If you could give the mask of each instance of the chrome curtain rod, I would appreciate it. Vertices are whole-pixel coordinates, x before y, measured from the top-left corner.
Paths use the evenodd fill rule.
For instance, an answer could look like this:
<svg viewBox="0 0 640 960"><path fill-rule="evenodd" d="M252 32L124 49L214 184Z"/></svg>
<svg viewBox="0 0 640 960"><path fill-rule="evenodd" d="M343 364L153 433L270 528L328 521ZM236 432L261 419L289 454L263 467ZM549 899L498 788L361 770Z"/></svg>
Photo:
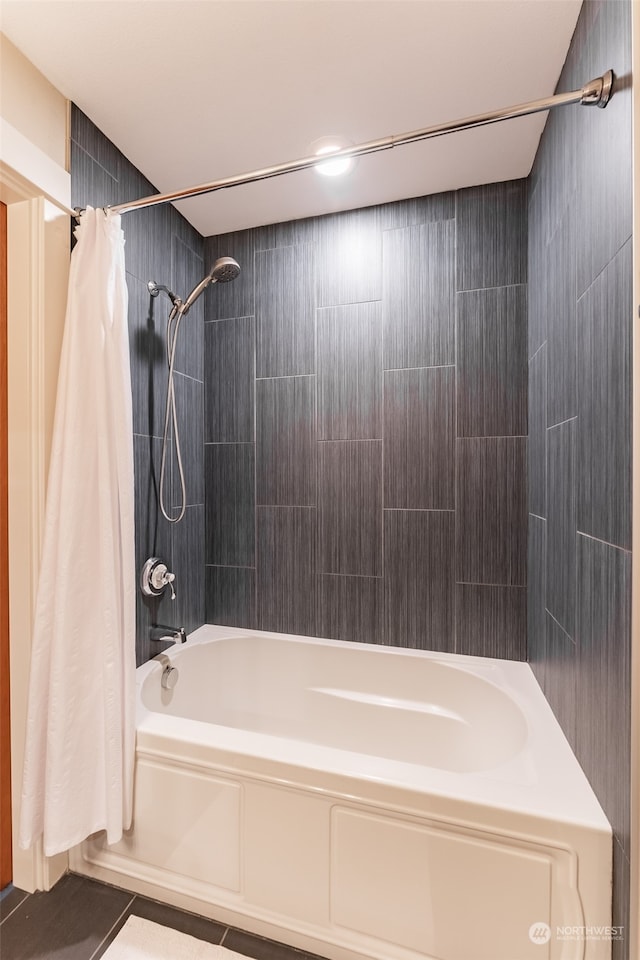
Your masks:
<svg viewBox="0 0 640 960"><path fill-rule="evenodd" d="M236 176L225 178L166 194L157 194L105 208L115 213L126 213L134 210L201 195L236 186L255 182L311 168L328 159L353 158L459 131L471 129L514 118L548 110L557 107L577 103L588 106L595 105L604 109L611 97L614 80L613 70L609 70L601 76L588 82L581 89L457 120L422 128L404 134L386 137L339 150L320 158L316 155L260 169ZM78 208L72 212L76 219L80 217L82 210Z"/></svg>

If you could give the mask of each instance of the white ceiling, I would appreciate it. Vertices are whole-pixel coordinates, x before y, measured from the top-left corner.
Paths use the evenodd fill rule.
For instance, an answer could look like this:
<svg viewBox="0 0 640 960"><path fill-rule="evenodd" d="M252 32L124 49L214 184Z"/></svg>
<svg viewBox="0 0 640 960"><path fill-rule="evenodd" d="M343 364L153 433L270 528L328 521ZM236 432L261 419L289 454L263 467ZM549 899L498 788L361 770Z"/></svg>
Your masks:
<svg viewBox="0 0 640 960"><path fill-rule="evenodd" d="M553 94L581 6L580 0L215 0L2 0L1 29L65 96L73 100L162 192L176 189L308 155L313 140L336 133L356 143ZM354 171L344 178L329 178L307 171L186 201L176 205L203 235L528 175L546 116L541 114L360 158Z"/></svg>

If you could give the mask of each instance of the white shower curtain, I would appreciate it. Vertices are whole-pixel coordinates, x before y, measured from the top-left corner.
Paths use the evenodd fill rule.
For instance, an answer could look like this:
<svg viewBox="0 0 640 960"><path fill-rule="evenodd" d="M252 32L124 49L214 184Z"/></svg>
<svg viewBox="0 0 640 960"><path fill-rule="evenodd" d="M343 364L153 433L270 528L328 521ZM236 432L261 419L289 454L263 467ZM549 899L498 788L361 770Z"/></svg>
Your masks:
<svg viewBox="0 0 640 960"><path fill-rule="evenodd" d="M78 241L72 254L47 496L45 529L32 650L19 844L25 849L42 836L46 856L66 850L97 830L106 830L108 842L116 842L131 822L135 728L135 622L134 499L132 412L123 236L119 216L87 208L75 233Z"/></svg>

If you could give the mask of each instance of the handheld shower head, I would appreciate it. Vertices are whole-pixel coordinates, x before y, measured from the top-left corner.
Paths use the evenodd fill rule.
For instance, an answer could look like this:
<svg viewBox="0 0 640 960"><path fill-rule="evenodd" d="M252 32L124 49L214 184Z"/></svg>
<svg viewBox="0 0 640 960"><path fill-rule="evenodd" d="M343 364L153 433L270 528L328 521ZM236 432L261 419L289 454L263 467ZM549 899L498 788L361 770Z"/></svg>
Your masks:
<svg viewBox="0 0 640 960"><path fill-rule="evenodd" d="M221 282L225 283L233 280L239 275L241 268L234 258L228 256L224 256L217 259L213 265L209 275L213 282Z"/></svg>
<svg viewBox="0 0 640 960"><path fill-rule="evenodd" d="M211 283L220 282L228 282L234 280L240 272L240 267L236 260L231 257L221 257L215 261L208 276L203 279L192 291L187 298L182 309L182 315L185 315L201 294Z"/></svg>

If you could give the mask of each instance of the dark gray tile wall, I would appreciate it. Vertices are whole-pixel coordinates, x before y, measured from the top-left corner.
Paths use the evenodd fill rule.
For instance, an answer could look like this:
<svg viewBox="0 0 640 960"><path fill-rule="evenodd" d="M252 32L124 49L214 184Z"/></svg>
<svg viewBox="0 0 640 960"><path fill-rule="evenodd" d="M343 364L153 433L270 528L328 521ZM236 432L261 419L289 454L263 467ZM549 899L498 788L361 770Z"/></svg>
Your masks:
<svg viewBox="0 0 640 960"><path fill-rule="evenodd" d="M205 240L205 261L227 254L238 258L243 272L235 283L213 287L205 294L205 476L207 620L351 640L524 659L526 655L526 448L527 420L526 193L524 183L516 182L394 203L326 217L264 227ZM249 459L255 447L255 475Z"/></svg>
<svg viewBox="0 0 640 960"><path fill-rule="evenodd" d="M457 471L456 494L457 499L456 532L457 582L483 584L521 586L526 585L526 529L527 525L526 492L526 437L505 437L501 438L474 438L457 440Z"/></svg>
<svg viewBox="0 0 640 960"><path fill-rule="evenodd" d="M158 652L158 644L149 641L149 625L157 621L194 629L205 620L203 439L204 417L204 310L202 300L198 301L181 327L175 366L175 385L188 506L183 522L171 526L161 515L158 504L161 448L166 394L166 325L169 301L163 297L151 298L146 287L149 279L165 284L184 298L204 274L203 239L171 206L158 206L123 216L128 295L134 435L136 547L136 577L147 557L158 555L167 562L176 574L176 600L147 601L137 592L136 651L139 664ZM157 191L75 105L71 107L71 185L73 206L116 204ZM166 504L176 504L179 491L171 460L166 476ZM253 371L248 383L253 389ZM234 410L232 417L242 416Z"/></svg>
<svg viewBox="0 0 640 960"><path fill-rule="evenodd" d="M458 384L457 403L458 437L484 437L527 436L527 369L526 285L497 287L461 293L458 298L457 325L457 352Z"/></svg>
<svg viewBox="0 0 640 960"><path fill-rule="evenodd" d="M381 436L382 396L382 310L379 300L364 303L319 309L317 315L317 392L318 440L355 440Z"/></svg>
<svg viewBox="0 0 640 960"><path fill-rule="evenodd" d="M384 467L385 505L389 508L430 509L455 509L455 434L454 423L455 397L455 366L384 371L384 418L385 456Z"/></svg>
<svg viewBox="0 0 640 960"><path fill-rule="evenodd" d="M530 430L528 644L530 662L614 829L613 923L629 926L630 693L630 563L631 338L633 317L631 263L632 202L631 93L627 83L631 68L631 5L629 1L587 2L583 6L557 91L572 90L611 67L620 79L607 110L565 109L550 113L530 179L529 214L529 402ZM629 960L628 939L613 942L613 960Z"/></svg>
<svg viewBox="0 0 640 960"><path fill-rule="evenodd" d="M253 442L255 438L254 415L255 374L254 365L255 322L253 317L217 321L205 324L204 359L207 376L205 384L206 428L205 443L244 442ZM225 289L230 283L215 288Z"/></svg>
<svg viewBox="0 0 640 960"><path fill-rule="evenodd" d="M256 456L256 487L257 503L264 505L314 505L316 501L316 445L315 376L301 376L256 380L256 425L257 433Z"/></svg>

